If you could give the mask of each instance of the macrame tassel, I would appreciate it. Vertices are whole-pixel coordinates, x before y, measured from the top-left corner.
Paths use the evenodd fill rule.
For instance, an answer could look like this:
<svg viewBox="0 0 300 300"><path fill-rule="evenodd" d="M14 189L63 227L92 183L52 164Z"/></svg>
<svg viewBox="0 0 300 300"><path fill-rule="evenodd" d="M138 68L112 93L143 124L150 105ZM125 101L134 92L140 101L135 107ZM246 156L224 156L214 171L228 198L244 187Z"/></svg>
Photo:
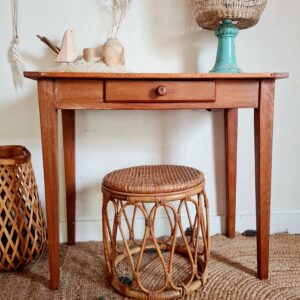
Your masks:
<svg viewBox="0 0 300 300"><path fill-rule="evenodd" d="M24 65L23 59L20 48L19 49L18 27L18 10L19 6L18 4L18 0L11 0L12 10L13 39L9 54L9 57L11 65L12 73L14 84L16 89L18 88L22 88L24 84L24 80L23 73L25 68Z"/></svg>
<svg viewBox="0 0 300 300"><path fill-rule="evenodd" d="M24 78L23 73L25 68L21 51L19 47L19 43L18 38L15 38L12 43L10 50L11 66L14 84L16 88L22 88L24 84Z"/></svg>

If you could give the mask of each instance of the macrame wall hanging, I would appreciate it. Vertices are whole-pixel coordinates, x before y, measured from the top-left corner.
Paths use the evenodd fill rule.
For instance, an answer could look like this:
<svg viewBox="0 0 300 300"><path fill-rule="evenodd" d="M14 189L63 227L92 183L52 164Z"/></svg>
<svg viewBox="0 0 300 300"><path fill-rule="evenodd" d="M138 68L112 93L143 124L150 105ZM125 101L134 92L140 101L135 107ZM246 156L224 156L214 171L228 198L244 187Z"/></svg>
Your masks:
<svg viewBox="0 0 300 300"><path fill-rule="evenodd" d="M21 51L19 47L18 24L18 11L19 5L18 0L11 0L12 10L12 17L13 33L13 37L12 44L10 50L10 56L9 54L11 66L13 79L14 83L16 89L21 88L23 87L24 83L24 78L23 74L24 68L24 64L22 55Z"/></svg>

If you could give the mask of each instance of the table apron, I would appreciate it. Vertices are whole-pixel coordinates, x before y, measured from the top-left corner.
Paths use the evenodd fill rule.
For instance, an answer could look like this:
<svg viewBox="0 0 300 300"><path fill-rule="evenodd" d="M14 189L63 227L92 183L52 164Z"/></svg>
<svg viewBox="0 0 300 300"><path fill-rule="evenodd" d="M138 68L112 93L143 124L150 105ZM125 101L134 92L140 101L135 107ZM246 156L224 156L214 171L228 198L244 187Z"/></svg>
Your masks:
<svg viewBox="0 0 300 300"><path fill-rule="evenodd" d="M95 110L173 110L196 109L216 109L239 108L258 108L260 80L220 80L210 81L203 85L195 85L195 81L185 81L183 85L178 84L170 85L176 87L172 94L159 98L155 99L144 97L139 100L135 96L131 101L130 94L134 95L135 87L138 88L141 95L146 95L153 92L152 87L163 83L163 81L146 82L149 84L140 84L144 82L137 80L127 81L129 90L125 99L112 99L107 96L107 83L109 83L109 92L111 92L112 81L89 79L59 79L54 81L54 88L53 92L54 102L56 109ZM205 98L201 97L198 98L189 96L186 100L182 97L183 93L179 90L182 85L186 89L190 88L189 95L192 95L194 89L196 95L210 94L210 97ZM126 83L124 86L124 81L119 80L115 80L113 86L118 87L118 81L124 90ZM199 86L210 89L209 93L201 92L197 89ZM197 81L201 83L205 83L205 81ZM170 84L170 81L166 82L166 84ZM140 90L149 88L149 90ZM212 87L215 89L211 92Z"/></svg>

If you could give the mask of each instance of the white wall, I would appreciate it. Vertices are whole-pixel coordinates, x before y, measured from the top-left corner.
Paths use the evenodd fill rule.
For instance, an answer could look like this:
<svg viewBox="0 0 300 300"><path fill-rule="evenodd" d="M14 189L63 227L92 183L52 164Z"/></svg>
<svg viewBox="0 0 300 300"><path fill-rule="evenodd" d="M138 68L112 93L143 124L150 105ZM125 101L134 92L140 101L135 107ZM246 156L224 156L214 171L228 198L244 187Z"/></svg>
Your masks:
<svg viewBox="0 0 300 300"><path fill-rule="evenodd" d="M77 155L77 236L79 240L100 239L101 204L100 184L105 173L115 169L140 164L169 163L190 165L205 171L212 224L212 233L221 232L225 208L223 112L191 111L158 112L126 111L80 111L76 113ZM248 72L271 71L290 71L290 79L277 82L276 95L272 190L272 209L271 232L281 231L300 232L300 187L299 156L300 144L299 133L300 87L299 83L300 73L299 55L300 39L300 19L296 17L300 7L299 0L290 0L283 5L281 0L270 1L261 21L256 27L241 32L237 41L239 67ZM127 65L130 70L137 72L208 72L213 65L216 49L216 40L212 32L200 30L194 23L189 0L133 0L133 6L120 31L119 38L125 46ZM109 29L109 17L105 8L105 0L59 0L43 1L28 0L20 1L20 37L27 70L40 70L50 65L54 55L36 39L35 34L45 35L58 42L66 29L72 26L76 31L78 49L100 45L106 40ZM0 68L1 72L0 89L0 144L24 144L31 150L41 198L44 204L44 192L40 133L36 86L35 82L26 79L24 90L14 91L7 54L12 35L10 0L1 0L0 21ZM237 230L241 231L248 228L255 228L255 217L253 131L253 111L240 109L239 121L237 204ZM62 167L60 171L61 178L60 205L61 239L66 240L66 214Z"/></svg>

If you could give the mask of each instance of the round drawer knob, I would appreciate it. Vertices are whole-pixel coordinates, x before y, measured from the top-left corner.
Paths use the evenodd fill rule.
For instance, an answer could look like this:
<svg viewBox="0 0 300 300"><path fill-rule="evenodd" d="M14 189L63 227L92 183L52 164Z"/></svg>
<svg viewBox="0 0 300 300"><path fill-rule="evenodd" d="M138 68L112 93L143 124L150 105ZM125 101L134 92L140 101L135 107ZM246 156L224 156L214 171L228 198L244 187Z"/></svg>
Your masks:
<svg viewBox="0 0 300 300"><path fill-rule="evenodd" d="M157 91L158 95L163 96L167 94L167 88L166 87L161 85L162 86L158 86Z"/></svg>

